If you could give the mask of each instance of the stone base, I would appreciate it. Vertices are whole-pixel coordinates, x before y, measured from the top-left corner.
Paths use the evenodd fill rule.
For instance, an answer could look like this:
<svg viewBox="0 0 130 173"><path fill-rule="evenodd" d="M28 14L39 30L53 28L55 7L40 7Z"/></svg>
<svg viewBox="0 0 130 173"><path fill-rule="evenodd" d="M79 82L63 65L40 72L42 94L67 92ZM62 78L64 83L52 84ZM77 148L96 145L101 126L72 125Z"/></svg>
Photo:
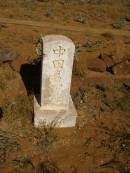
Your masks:
<svg viewBox="0 0 130 173"><path fill-rule="evenodd" d="M40 127L44 122L47 125L54 125L54 127L60 127L58 128L65 127L74 127L76 125L76 121L77 113L72 100L70 95L70 100L68 110L64 111L48 110L45 109L45 111L43 106L41 110L41 108L38 102L37 101L37 100L34 96L34 126L36 127Z"/></svg>

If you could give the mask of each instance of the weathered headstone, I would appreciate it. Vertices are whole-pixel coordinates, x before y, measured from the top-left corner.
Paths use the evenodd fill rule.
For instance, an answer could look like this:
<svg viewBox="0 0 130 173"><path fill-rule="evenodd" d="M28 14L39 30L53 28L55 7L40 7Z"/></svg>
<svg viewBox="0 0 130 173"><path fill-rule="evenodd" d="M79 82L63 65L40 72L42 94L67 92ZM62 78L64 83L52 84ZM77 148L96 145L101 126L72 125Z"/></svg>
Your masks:
<svg viewBox="0 0 130 173"><path fill-rule="evenodd" d="M71 78L72 74L73 62L75 47L72 41L68 38L64 36L60 35L48 35L44 37L42 37L43 53L42 67L41 88L41 94L39 103L35 97L34 102L34 112L35 116L34 119L34 123L35 127L36 127L40 126L44 121L46 124L50 124L54 122L55 122L58 127L71 127L75 126L76 122L76 118L77 114L70 95Z"/></svg>

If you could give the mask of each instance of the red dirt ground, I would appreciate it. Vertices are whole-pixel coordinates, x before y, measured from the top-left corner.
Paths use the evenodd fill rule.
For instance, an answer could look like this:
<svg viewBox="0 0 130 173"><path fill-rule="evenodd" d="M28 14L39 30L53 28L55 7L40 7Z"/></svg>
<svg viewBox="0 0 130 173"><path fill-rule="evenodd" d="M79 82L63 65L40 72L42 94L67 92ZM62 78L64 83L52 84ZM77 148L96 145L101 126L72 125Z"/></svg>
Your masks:
<svg viewBox="0 0 130 173"><path fill-rule="evenodd" d="M0 130L0 172L3 173L93 173L130 173L130 56L130 2L126 0L119 0L115 1L109 0L76 0L22 0L21 1L15 0L0 0L0 18L8 18L12 19L37 21L42 23L46 22L50 22L54 24L51 28L46 27L26 26L11 24L0 24L0 52L12 51L19 55L7 61L0 59ZM45 127L41 130L33 128L33 86L37 87L39 65L36 53L36 43L41 34L62 34L67 36L73 40L76 46L76 55L74 64L71 93L74 102L78 113L77 123L75 128L61 129L56 129L52 127ZM103 69L102 63L99 63L99 54L107 55L110 61L111 56L114 63L110 68ZM57 24L67 26L86 28L86 32L80 32L65 30L61 30L54 27ZM14 151L13 149L16 144L16 142L9 142L8 138L11 134L15 136L18 144L20 147ZM120 33L126 32L126 35L119 34ZM109 30L104 33L104 29ZM14 141L13 136L10 141Z"/></svg>

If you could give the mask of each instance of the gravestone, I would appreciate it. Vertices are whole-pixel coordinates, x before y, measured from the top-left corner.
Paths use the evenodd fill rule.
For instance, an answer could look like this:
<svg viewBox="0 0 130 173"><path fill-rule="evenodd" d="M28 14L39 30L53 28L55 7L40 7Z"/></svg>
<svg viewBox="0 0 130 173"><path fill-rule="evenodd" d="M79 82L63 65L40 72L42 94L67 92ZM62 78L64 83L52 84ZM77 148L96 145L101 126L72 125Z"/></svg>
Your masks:
<svg viewBox="0 0 130 173"><path fill-rule="evenodd" d="M60 35L48 35L44 37L42 37L42 49L43 51L42 56L43 54L42 67L41 88L41 92L40 96L39 101L38 101L35 96L34 101L34 123L35 127L41 126L43 122L47 124L48 125L53 123L54 122L57 127L71 127L75 126L76 122L76 118L77 114L72 100L70 95L70 91L72 72L75 47L72 41L68 38L64 36Z"/></svg>

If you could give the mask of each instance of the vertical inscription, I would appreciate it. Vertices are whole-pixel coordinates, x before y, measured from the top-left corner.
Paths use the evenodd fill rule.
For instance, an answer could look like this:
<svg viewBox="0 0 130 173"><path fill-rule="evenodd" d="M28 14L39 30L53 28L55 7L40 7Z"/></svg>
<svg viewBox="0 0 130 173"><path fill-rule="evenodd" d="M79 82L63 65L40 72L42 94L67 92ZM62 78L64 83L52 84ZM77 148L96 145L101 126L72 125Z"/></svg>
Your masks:
<svg viewBox="0 0 130 173"><path fill-rule="evenodd" d="M64 65L64 59L62 57L64 54L66 50L66 49L61 46L59 46L55 49L53 49L53 54L58 56L53 61L53 63L52 61L53 65L55 71L52 77L53 82L55 86L54 85L55 91L54 90L55 96L55 101L57 104L61 104L59 103L62 102L62 98L63 99L61 95L61 90L62 82L61 84L62 80L61 82L62 77L62 73Z"/></svg>

